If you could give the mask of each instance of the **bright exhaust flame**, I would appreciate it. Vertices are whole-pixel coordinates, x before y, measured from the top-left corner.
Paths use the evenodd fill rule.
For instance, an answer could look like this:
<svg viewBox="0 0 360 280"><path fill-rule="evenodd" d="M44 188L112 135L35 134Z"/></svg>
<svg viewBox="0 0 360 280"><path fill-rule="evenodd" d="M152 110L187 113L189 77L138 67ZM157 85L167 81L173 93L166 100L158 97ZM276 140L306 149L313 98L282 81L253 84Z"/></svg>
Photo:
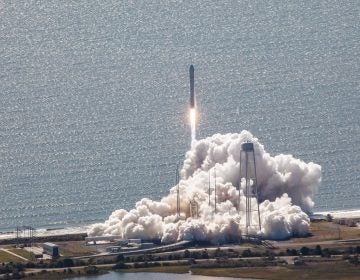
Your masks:
<svg viewBox="0 0 360 280"><path fill-rule="evenodd" d="M191 132L191 139L192 141L191 140L192 146L196 140L196 112L195 108L191 108L190 111L190 116Z"/></svg>

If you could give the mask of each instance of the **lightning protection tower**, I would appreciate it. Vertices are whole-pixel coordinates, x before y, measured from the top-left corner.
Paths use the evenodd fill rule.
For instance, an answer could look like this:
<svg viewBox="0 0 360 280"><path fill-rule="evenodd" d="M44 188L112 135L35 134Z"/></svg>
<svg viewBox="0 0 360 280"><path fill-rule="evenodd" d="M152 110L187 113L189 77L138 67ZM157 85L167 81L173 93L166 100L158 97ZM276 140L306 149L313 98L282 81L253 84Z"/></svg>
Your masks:
<svg viewBox="0 0 360 280"><path fill-rule="evenodd" d="M240 154L240 186L241 184L241 179L245 177L245 190L244 194L246 199L246 234L248 238L250 229L257 229L261 232L261 223L259 207L258 192L257 183L256 164L255 159L254 146L252 142L242 143ZM257 215L258 224L253 224L253 215ZM240 198L239 200L239 206L240 204ZM253 205L255 201L256 205Z"/></svg>
<svg viewBox="0 0 360 280"><path fill-rule="evenodd" d="M194 198L191 202L190 200L190 206L189 204L190 210L190 217L194 218L198 218L199 217L198 212L198 204L195 200Z"/></svg>
<svg viewBox="0 0 360 280"><path fill-rule="evenodd" d="M179 170L179 165L178 163L176 170L176 181L177 191L176 189L177 194L177 198L176 207L177 217L181 216L180 215L180 192L179 187L180 181L179 183L180 179Z"/></svg>

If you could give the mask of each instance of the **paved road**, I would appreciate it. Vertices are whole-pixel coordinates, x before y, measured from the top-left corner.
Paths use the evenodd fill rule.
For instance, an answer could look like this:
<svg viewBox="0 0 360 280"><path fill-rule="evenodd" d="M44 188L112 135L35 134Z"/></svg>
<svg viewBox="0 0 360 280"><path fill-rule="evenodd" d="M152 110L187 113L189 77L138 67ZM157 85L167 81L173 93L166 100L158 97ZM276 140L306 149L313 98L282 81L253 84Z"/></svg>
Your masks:
<svg viewBox="0 0 360 280"><path fill-rule="evenodd" d="M140 249L129 251L114 252L116 253L107 252L93 255L80 256L78 257L73 257L73 259L82 259L94 257L111 256L116 256L120 254L125 255L123 256L134 255L139 255L152 254L164 252L171 252L179 248L184 248L188 246L193 242L191 241L181 241L176 243L165 245L160 246L146 249Z"/></svg>
<svg viewBox="0 0 360 280"><path fill-rule="evenodd" d="M332 240L320 241L300 242L296 242L296 240L272 242L275 248L281 249L285 247L294 248L300 248L304 246L309 247L314 247L317 245L326 246L324 245L339 246L343 246L344 244L345 243L355 245L360 245L360 239L354 239L350 240Z"/></svg>

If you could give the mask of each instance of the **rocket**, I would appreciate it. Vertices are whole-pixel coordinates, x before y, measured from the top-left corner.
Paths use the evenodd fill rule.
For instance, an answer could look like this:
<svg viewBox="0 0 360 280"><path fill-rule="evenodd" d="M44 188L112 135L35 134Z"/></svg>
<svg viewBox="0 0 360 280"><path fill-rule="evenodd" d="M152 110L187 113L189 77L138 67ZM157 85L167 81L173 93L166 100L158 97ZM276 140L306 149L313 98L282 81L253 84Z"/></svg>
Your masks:
<svg viewBox="0 0 360 280"><path fill-rule="evenodd" d="M194 84L194 69L193 65L191 65L189 70L190 78L190 109L196 108L195 107L195 101Z"/></svg>

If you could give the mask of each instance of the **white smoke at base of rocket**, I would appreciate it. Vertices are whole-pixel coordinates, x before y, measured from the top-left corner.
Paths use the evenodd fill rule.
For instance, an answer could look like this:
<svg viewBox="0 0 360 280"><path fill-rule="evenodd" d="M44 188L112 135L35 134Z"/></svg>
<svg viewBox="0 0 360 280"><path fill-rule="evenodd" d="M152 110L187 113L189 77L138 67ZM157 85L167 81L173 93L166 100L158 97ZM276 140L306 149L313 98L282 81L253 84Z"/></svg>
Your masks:
<svg viewBox="0 0 360 280"><path fill-rule="evenodd" d="M238 240L245 231L245 213L244 180L240 182L239 167L239 156L242 143L249 141L254 143L260 200L261 232L253 232L260 234L265 238L274 239L282 239L294 236L306 236L309 232L310 221L308 215L314 205L313 197L321 180L321 166L312 162L306 163L289 155L280 154L274 157L267 153L261 143L250 132L243 131L239 134L217 134L202 140L198 140L186 154L181 173L181 179L179 184L181 214L179 219L176 214L177 190L176 186L172 187L169 194L158 201L144 198L137 202L134 209L127 211L122 209L114 211L106 222L93 225L88 234L92 236L99 235L120 235L124 238L159 239L164 243L169 243L181 240L189 240L208 241L217 244ZM210 198L211 204L209 205L209 190L208 185L209 177L214 181L215 167L217 186L217 212L214 214L214 189L211 190ZM198 208L198 218L191 218L189 208L190 201L196 201ZM257 214L252 219L257 223ZM240 185L240 191L235 187Z"/></svg>

